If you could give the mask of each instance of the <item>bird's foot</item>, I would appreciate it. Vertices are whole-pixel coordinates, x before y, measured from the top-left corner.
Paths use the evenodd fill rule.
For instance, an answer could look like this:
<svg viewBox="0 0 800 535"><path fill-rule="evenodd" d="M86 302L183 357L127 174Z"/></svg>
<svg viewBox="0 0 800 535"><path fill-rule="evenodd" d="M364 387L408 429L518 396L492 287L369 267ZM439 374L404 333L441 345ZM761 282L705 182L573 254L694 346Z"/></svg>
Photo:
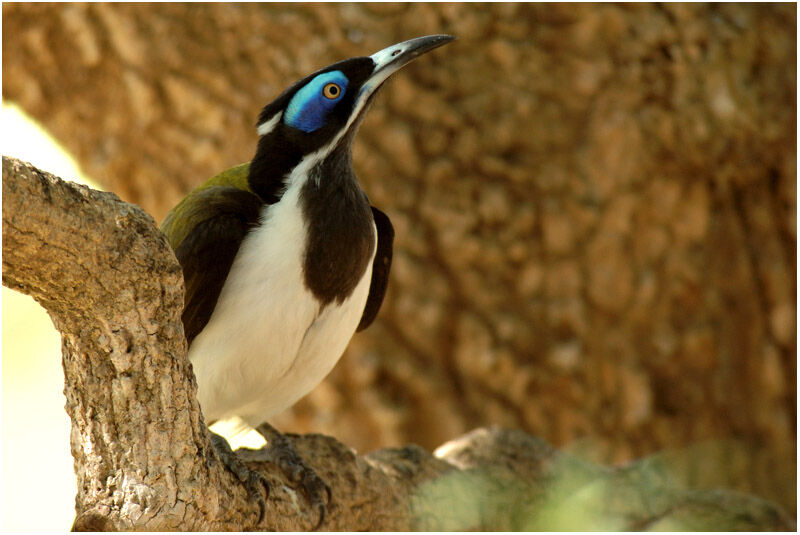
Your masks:
<svg viewBox="0 0 800 535"><path fill-rule="evenodd" d="M209 431L211 438L212 445L216 451L218 457L226 468L236 476L246 489L251 500L255 501L258 505L259 509L259 515L256 525L260 525L265 516L266 504L266 500L269 496L269 484L266 478L259 473L249 468L243 463L232 449L225 438L215 433ZM262 487L264 491L263 496L261 491Z"/></svg>
<svg viewBox="0 0 800 535"><path fill-rule="evenodd" d="M331 500L331 489L316 473L313 468L307 465L289 440L272 426L266 422L259 425L256 429L264 438L268 444L265 450L274 464L280 468L295 488L299 488L305 495L312 507L319 511L319 518L313 530L317 530L324 521L327 507Z"/></svg>

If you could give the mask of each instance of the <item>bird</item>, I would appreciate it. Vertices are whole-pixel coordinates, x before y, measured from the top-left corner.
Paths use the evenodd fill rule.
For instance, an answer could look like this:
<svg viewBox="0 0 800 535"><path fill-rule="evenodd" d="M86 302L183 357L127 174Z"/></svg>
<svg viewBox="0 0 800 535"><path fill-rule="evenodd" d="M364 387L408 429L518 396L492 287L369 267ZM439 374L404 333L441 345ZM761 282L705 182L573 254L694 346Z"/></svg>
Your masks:
<svg viewBox="0 0 800 535"><path fill-rule="evenodd" d="M354 333L368 327L376 318L387 289L393 249L394 230L388 215L372 205L353 172L352 150L355 134L375 96L388 78L412 60L455 39L448 35L431 35L400 42L368 56L346 59L320 69L291 85L262 109L256 124L258 140L253 160L219 173L193 190L168 213L161 226L183 270L185 293L182 321L198 389L197 395L206 423L235 416L284 447L288 443L265 421L297 402L323 380L340 358ZM225 440L212 434L212 441L225 465L239 477L259 504L261 521L264 511L263 499L255 489L259 480L236 460ZM320 489L331 490L312 473L295 479L316 481L315 488L305 490L318 505ZM303 461L291 452L281 456L283 470L294 471Z"/></svg>

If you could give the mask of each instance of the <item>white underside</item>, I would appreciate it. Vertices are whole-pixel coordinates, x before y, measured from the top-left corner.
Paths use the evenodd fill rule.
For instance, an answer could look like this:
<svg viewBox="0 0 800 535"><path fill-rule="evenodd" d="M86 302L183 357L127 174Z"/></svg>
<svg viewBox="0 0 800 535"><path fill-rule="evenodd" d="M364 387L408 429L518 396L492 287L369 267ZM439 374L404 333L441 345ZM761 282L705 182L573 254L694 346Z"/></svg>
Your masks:
<svg viewBox="0 0 800 535"><path fill-rule="evenodd" d="M341 304L331 302L320 312L320 303L304 285L302 263L307 233L299 204L300 181L295 181L278 203L265 207L261 213L262 224L251 232L242 243L208 324L192 343L189 354L198 383L198 397L207 422L236 415L253 427L292 405L316 386L332 369L344 351L360 320L366 303L371 278L372 260L351 296Z"/></svg>

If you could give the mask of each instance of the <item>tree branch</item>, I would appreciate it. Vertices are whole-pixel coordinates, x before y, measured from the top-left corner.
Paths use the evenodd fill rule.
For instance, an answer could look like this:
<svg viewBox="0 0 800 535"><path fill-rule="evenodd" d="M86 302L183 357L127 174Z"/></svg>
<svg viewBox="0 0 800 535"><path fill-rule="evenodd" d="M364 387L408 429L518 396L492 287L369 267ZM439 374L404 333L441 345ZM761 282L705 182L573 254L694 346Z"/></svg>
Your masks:
<svg viewBox="0 0 800 535"><path fill-rule="evenodd" d="M189 365L180 317L183 296L181 268L150 215L110 194L61 180L26 163L3 156L3 284L29 294L45 307L62 336L67 408L72 423L71 444L78 479L75 530L240 530L244 529L293 530L310 529L317 516L258 450L238 450L244 461L270 479L272 489L264 524L254 527L257 512L243 488L215 457L196 397L196 384ZM690 518L696 526L724 526L728 529L791 529L792 521L772 505L752 497L723 493L723 498L652 483L653 466L643 463L639 469L611 470L572 458L521 432L480 429L440 448L436 457L416 446L382 450L362 457L332 438L319 435L290 436L299 452L331 486L333 497L323 529L337 530L528 529L633 529L637 526L675 527L669 520ZM708 511L713 524L698 524L697 510ZM611 500L625 492L639 500Z"/></svg>
<svg viewBox="0 0 800 535"><path fill-rule="evenodd" d="M3 157L3 284L31 295L47 310L61 334L68 414L72 422L71 443L78 479L77 528L189 529L203 526L207 519L218 517L218 508L234 506L224 489L221 470L210 468L202 461L213 454L195 396L196 387L186 355L181 323L182 279L180 267L153 219L137 207L120 201L115 195L61 180L20 161Z"/></svg>

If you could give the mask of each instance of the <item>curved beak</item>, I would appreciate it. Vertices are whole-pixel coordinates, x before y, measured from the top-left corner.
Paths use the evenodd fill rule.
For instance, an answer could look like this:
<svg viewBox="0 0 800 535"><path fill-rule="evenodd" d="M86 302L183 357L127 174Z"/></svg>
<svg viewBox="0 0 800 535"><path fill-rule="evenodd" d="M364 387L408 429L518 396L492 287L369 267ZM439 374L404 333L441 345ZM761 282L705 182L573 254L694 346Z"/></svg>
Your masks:
<svg viewBox="0 0 800 535"><path fill-rule="evenodd" d="M442 34L420 37L399 43L386 48L370 56L375 64L373 72L362 87L362 92L371 93L378 87L392 74L417 57L454 40L453 36Z"/></svg>

